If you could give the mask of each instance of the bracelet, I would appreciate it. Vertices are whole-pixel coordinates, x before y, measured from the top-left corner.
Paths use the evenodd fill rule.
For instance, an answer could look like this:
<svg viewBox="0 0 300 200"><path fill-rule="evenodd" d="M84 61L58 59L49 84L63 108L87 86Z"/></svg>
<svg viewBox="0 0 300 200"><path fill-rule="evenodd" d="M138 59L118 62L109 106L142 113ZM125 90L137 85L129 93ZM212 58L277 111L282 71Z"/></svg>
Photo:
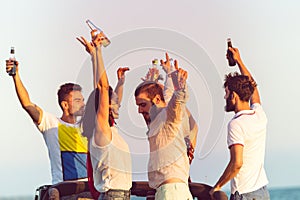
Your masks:
<svg viewBox="0 0 300 200"><path fill-rule="evenodd" d="M256 81L252 80L251 83L251 84L254 88L258 86L257 85Z"/></svg>

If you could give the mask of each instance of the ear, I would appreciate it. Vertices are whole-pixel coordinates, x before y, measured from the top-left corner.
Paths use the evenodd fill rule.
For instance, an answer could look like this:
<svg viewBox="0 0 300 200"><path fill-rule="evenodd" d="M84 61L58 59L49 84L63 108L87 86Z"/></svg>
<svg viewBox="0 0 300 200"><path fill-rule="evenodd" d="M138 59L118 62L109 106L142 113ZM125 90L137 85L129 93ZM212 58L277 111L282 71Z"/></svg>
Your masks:
<svg viewBox="0 0 300 200"><path fill-rule="evenodd" d="M231 99L235 101L239 100L239 97L237 93L233 91L231 94L232 95Z"/></svg>
<svg viewBox="0 0 300 200"><path fill-rule="evenodd" d="M158 94L156 95L155 96L152 101L153 103L157 105L158 104L161 102L161 99L159 95Z"/></svg>
<svg viewBox="0 0 300 200"><path fill-rule="evenodd" d="M66 102L68 101L62 101L61 104L61 108L62 106L63 110L67 110L69 107L68 103Z"/></svg>

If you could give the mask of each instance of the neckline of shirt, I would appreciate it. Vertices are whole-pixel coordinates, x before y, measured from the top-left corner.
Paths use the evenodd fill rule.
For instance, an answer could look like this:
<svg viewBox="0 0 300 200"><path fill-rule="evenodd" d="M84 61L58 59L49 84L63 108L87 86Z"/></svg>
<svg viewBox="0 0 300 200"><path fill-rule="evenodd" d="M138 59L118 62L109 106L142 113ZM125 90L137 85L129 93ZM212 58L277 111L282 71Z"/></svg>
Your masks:
<svg viewBox="0 0 300 200"><path fill-rule="evenodd" d="M251 115L255 114L255 111L253 110L242 110L238 112L234 115L233 119L235 119L243 115Z"/></svg>

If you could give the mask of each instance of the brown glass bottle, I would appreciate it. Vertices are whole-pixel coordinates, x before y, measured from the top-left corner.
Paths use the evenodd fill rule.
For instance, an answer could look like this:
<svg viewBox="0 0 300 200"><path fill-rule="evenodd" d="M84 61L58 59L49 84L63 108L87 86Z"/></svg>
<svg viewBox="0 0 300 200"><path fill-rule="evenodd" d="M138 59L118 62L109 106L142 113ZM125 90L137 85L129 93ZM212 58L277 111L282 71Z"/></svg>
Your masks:
<svg viewBox="0 0 300 200"><path fill-rule="evenodd" d="M11 59L14 63L12 68L8 73L10 76L14 76L16 73L16 62L15 55L15 51L14 47L11 47L10 54L10 61Z"/></svg>
<svg viewBox="0 0 300 200"><path fill-rule="evenodd" d="M229 47L233 47L232 46L231 38L228 38L227 41L227 48L228 46L227 53L228 56L227 57L229 66L235 66L236 64L236 62L233 57L233 53L229 50Z"/></svg>

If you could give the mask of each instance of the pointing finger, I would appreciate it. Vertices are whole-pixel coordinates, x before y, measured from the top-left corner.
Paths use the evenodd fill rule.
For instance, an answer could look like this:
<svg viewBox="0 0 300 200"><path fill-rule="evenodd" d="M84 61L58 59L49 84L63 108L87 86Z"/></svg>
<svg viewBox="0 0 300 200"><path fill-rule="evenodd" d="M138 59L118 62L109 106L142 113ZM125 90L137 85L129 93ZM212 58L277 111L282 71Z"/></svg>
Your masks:
<svg viewBox="0 0 300 200"><path fill-rule="evenodd" d="M167 52L166 53L166 62L170 61L169 60L169 56Z"/></svg>
<svg viewBox="0 0 300 200"><path fill-rule="evenodd" d="M174 66L176 70L179 70L178 63L178 61L176 60L174 60Z"/></svg>

